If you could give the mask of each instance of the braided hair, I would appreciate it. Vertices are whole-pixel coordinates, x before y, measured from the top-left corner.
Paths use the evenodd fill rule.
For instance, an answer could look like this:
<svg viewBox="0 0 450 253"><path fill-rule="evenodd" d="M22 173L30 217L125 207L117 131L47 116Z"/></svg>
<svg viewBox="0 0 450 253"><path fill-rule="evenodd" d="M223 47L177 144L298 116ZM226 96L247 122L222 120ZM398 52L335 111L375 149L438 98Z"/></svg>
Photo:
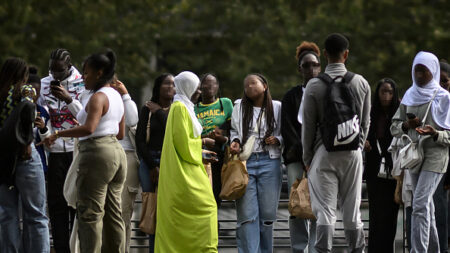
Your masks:
<svg viewBox="0 0 450 253"><path fill-rule="evenodd" d="M68 50L62 48L58 48L51 52L50 56L50 60L62 61L70 66L72 65L71 62L71 58L70 54Z"/></svg>
<svg viewBox="0 0 450 253"><path fill-rule="evenodd" d="M102 71L102 76L98 79L96 84L93 90L93 93L97 91L108 83L113 79L115 73L116 57L115 53L111 50L107 50L106 53L98 53L90 55L85 61L83 65L83 70L88 66L96 71Z"/></svg>
<svg viewBox="0 0 450 253"><path fill-rule="evenodd" d="M10 58L5 61L0 71L0 106L4 104L9 91L12 85L14 86L13 99L20 99L20 86L24 80L28 77L28 68L27 64L23 59L17 58Z"/></svg>
<svg viewBox="0 0 450 253"><path fill-rule="evenodd" d="M17 58L10 58L5 61L0 71L0 125L6 119L11 112L17 102L20 101L21 95L21 86L24 80L26 80L28 76L28 68L27 64L23 59Z"/></svg>

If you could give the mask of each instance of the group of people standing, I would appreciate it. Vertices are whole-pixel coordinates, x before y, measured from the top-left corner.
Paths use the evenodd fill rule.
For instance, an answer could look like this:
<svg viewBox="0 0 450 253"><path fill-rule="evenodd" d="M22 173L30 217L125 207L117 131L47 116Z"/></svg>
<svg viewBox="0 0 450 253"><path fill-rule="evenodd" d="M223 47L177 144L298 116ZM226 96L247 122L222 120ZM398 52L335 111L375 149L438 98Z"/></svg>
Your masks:
<svg viewBox="0 0 450 253"><path fill-rule="evenodd" d="M116 57L112 51L90 55L84 62L81 75L72 64L68 50L58 49L50 53L49 76L42 79L20 58L7 59L0 71L0 137L14 143L13 156L0 157L12 170L3 170L0 188L0 252L50 252L46 202L48 206L55 252L128 252L131 233L131 219L135 199L141 186L143 203L149 201L151 194L157 194L156 232L149 236L150 252L218 252L218 226L217 211L220 206L221 174L226 148L233 154L243 154L251 143L246 168L249 178L244 195L236 201L236 239L239 252L273 252L273 230L282 183L282 162L286 167L289 188L307 173L312 210L317 220L288 217L292 252L331 252L338 204L342 212L344 229L350 252L364 252L366 245L360 211L362 179L366 179L369 195L369 252L393 252L399 205L393 197L399 182L403 182L403 195L410 191L410 252L445 252L447 239L436 226L434 206L446 200L443 177L448 165L450 124L449 69L448 64L439 62L433 54L422 51L416 55L412 69L412 85L400 101L396 82L388 77L377 82L372 102L370 85L362 76L348 72L345 65L349 52L349 41L342 34L331 34L325 40L323 53L328 63L321 75L321 51L314 42L302 42L296 49L297 69L303 78L303 82L289 90L280 102L272 99L267 78L258 73L248 74L243 81L243 97L233 102L227 98L220 97L219 78L209 72L200 78L192 72L184 71L175 76L168 73L158 76L155 80L151 99L138 111L125 86L115 75ZM356 139L357 148L330 152L325 145L323 136L328 88L326 78L344 83L352 96L356 114L346 139L335 138L336 146ZM395 164L391 151L393 141L405 134L419 143L425 157L417 170L404 170L397 182L391 175ZM74 182L75 208L65 198L65 180ZM68 244L75 222L79 247ZM21 127L10 137L8 129L15 128L16 118L29 127ZM19 225L19 206L23 207L23 230ZM44 163L47 168L47 190L45 186ZM70 170L76 171L76 177L67 176Z"/></svg>

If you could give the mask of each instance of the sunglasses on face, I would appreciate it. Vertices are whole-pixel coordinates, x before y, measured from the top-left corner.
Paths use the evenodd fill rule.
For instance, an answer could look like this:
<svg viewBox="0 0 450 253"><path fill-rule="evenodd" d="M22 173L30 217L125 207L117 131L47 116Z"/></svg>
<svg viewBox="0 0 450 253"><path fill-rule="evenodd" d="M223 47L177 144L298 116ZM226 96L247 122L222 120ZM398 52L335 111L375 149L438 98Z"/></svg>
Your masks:
<svg viewBox="0 0 450 253"><path fill-rule="evenodd" d="M301 64L301 67L304 69L311 68L311 67L315 68L320 67L320 63L311 62L308 62Z"/></svg>

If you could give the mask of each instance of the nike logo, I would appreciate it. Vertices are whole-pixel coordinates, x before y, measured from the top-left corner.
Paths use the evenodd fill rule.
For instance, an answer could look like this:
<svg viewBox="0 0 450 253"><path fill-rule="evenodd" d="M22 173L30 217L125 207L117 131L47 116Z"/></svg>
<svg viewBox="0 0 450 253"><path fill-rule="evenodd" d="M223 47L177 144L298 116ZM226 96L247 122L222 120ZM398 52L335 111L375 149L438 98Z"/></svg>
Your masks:
<svg viewBox="0 0 450 253"><path fill-rule="evenodd" d="M359 133L359 120L356 114L352 119L349 120L338 125L338 132L334 139L334 146L343 145L351 143L354 139Z"/></svg>

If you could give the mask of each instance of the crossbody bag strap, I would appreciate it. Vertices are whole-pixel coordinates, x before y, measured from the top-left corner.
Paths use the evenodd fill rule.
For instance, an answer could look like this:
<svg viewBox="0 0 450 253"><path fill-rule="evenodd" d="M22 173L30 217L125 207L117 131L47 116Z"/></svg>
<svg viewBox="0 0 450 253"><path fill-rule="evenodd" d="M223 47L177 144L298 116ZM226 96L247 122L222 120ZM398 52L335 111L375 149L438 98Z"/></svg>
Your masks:
<svg viewBox="0 0 450 253"><path fill-rule="evenodd" d="M422 120L422 128L424 125L427 117L432 103L434 99L437 94L439 89L435 89L437 90L435 91L433 96L428 104L426 112L424 118Z"/></svg>

